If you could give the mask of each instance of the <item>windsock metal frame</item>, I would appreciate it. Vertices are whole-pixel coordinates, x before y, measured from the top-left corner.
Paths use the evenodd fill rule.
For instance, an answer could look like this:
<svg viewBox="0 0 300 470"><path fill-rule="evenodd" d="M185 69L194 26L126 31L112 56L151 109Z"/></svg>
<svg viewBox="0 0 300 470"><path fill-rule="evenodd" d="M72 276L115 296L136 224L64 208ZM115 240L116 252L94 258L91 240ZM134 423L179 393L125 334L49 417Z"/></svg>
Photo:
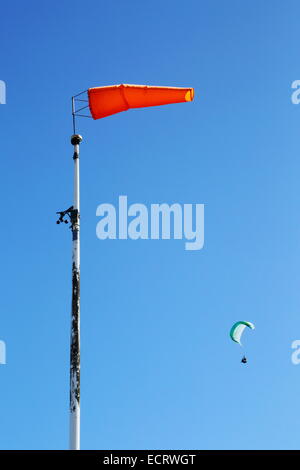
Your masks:
<svg viewBox="0 0 300 470"><path fill-rule="evenodd" d="M91 118L93 117L90 115L81 114L81 112L87 109L89 109L89 101L90 100L82 98L82 96L89 91L87 90L86 90L76 95L72 96L72 110L73 130L73 135L76 135L76 116L80 117ZM81 103L81 105L79 108L75 108L77 103ZM87 103L87 104L82 106L83 103ZM77 98L80 96L81 98Z"/></svg>
<svg viewBox="0 0 300 470"><path fill-rule="evenodd" d="M76 131L76 117L83 117L98 119L133 108L156 106L193 100L194 94L194 88L156 87L141 85L120 85L94 88L90 88L72 97L72 109L73 131L71 142L74 148L73 156L74 166L74 190L73 205L66 210L57 212L59 216L56 224L69 223L72 233L72 302L71 325L70 358L70 450L80 450L80 444L80 209L79 166L79 148L82 138ZM90 114L83 114L89 108ZM87 94L87 98L83 95Z"/></svg>

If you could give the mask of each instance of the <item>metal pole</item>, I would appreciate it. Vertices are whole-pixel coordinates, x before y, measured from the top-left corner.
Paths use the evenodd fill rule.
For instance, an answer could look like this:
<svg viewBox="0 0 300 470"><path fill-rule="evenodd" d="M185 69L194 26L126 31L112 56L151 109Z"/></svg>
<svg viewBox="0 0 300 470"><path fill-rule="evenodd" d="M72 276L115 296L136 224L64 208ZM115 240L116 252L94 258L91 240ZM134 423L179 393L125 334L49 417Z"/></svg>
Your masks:
<svg viewBox="0 0 300 470"><path fill-rule="evenodd" d="M70 359L70 450L80 450L80 208L79 185L79 145L82 140L82 136L74 134L71 138L71 143L74 147L74 152L73 156L74 164L74 198L73 207L71 211L72 247L72 303L71 326Z"/></svg>

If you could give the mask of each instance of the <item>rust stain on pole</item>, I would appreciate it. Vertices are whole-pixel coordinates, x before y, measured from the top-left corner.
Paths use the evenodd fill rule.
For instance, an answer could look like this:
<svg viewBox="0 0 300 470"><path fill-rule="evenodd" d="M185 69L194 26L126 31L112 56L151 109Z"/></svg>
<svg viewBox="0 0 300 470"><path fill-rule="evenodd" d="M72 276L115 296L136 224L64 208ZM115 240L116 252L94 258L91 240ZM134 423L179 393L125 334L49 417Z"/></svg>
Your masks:
<svg viewBox="0 0 300 470"><path fill-rule="evenodd" d="M78 406L80 402L80 349L79 326L79 319L80 297L80 276L79 272L76 268L75 264L73 261L72 270L72 311L71 334L70 366L71 383L70 398L70 409L73 413L76 409L76 402L74 401L76 399Z"/></svg>

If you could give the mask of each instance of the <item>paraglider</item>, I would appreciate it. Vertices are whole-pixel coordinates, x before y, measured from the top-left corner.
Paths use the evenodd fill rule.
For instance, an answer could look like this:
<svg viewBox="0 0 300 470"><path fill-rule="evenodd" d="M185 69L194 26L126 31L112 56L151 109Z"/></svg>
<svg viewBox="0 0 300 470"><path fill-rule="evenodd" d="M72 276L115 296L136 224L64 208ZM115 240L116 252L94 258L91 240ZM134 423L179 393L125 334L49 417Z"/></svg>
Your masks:
<svg viewBox="0 0 300 470"><path fill-rule="evenodd" d="M255 327L253 323L245 321L240 321L235 323L232 327L230 331L230 336L233 341L241 345L242 346L241 340L242 334L243 336L244 331L247 327L251 329L255 329ZM241 361L243 364L247 364L247 359L244 355Z"/></svg>

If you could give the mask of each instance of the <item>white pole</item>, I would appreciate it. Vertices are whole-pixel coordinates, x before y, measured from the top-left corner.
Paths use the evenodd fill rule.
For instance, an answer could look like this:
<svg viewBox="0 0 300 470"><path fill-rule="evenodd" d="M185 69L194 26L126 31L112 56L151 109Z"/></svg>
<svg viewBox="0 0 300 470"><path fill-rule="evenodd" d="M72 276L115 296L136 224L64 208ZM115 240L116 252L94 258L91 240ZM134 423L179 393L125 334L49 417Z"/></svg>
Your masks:
<svg viewBox="0 0 300 470"><path fill-rule="evenodd" d="M71 142L74 147L74 153L73 157L74 163L74 196L73 207L71 211L72 245L72 306L71 329L70 360L70 450L80 450L80 204L79 181L79 145L82 140L81 135L72 135Z"/></svg>

